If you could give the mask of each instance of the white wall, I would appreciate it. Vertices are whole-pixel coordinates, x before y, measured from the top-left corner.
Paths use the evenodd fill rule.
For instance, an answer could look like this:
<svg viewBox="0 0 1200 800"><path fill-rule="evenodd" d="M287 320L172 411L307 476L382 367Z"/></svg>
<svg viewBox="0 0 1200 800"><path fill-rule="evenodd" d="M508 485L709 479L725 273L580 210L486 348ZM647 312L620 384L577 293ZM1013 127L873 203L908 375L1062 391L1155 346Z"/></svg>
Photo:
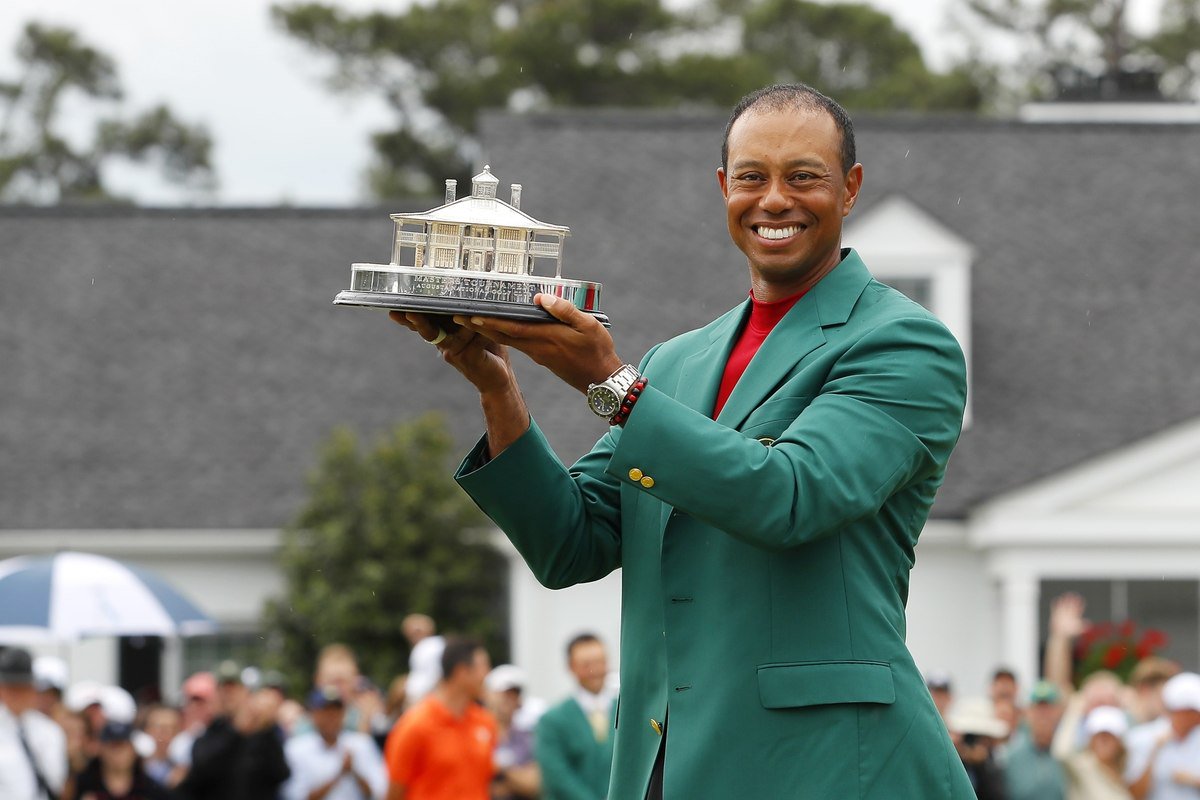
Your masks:
<svg viewBox="0 0 1200 800"><path fill-rule="evenodd" d="M992 670L1005 660L998 651L999 633L998 596L996 587L987 574L984 556L968 548L965 533L961 528L934 522L927 526L916 549L916 563L912 572L908 605L908 646L922 672L940 670L951 674L957 698L985 695Z"/></svg>

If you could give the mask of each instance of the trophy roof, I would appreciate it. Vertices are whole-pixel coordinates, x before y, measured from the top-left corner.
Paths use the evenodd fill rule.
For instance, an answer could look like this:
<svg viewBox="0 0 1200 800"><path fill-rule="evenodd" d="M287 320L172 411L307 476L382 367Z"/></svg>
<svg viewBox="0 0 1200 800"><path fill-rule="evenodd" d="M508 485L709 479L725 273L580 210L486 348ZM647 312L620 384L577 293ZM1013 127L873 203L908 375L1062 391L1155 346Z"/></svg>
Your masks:
<svg viewBox="0 0 1200 800"><path fill-rule="evenodd" d="M442 222L514 228L552 232L569 233L569 227L541 222L509 204L494 197L484 198L472 196L462 198L425 212L397 213L390 215L393 220L409 220L423 222Z"/></svg>

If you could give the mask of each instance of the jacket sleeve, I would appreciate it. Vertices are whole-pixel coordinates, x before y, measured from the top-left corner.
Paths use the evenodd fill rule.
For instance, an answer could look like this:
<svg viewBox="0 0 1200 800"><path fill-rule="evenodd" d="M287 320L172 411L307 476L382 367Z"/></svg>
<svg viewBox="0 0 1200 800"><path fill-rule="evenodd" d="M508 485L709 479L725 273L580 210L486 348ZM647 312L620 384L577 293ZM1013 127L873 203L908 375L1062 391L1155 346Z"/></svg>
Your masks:
<svg viewBox="0 0 1200 800"><path fill-rule="evenodd" d="M831 367L818 394L795 415L770 447L680 404L649 383L613 446L607 474L741 540L773 551L792 547L831 533L860 518L877 513L887 498L908 483L939 476L959 435L965 399L965 368L961 350L952 335L935 318L896 318L872 330L846 349ZM650 487L638 480L646 475L654 479Z"/></svg>

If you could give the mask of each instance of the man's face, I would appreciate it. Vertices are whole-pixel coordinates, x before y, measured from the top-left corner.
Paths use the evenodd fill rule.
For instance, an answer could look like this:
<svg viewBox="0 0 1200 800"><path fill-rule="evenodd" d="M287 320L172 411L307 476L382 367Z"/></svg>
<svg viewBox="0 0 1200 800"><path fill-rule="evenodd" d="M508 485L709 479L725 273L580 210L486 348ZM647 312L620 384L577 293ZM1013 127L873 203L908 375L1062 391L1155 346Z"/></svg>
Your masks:
<svg viewBox="0 0 1200 800"><path fill-rule="evenodd" d="M1018 693L1016 681L1011 677L1006 675L1001 675L994 678L991 689L991 698L995 701L1006 700L1015 702Z"/></svg>
<svg viewBox="0 0 1200 800"><path fill-rule="evenodd" d="M0 686L0 704L6 707L14 716L22 714L31 709L36 708L38 699L38 694L35 688L30 684L7 684Z"/></svg>
<svg viewBox="0 0 1200 800"><path fill-rule="evenodd" d="M862 178L862 166L856 165L845 175L841 166L841 136L832 118L825 111L794 108L780 111L748 111L735 122L729 134L727 167L716 172L726 204L728 229L733 242L747 257L755 296L761 300L778 300L811 287L839 263L842 221L855 202Z"/></svg>
<svg viewBox="0 0 1200 800"><path fill-rule="evenodd" d="M329 742L336 741L343 727L345 719L345 707L339 703L332 703L319 709L314 709L310 714L312 724L321 737Z"/></svg>
<svg viewBox="0 0 1200 800"><path fill-rule="evenodd" d="M328 686L335 687L344 698L352 698L355 694L360 673L356 663L346 659L338 659L331 659L321 664L315 676L314 684L321 687Z"/></svg>
<svg viewBox="0 0 1200 800"><path fill-rule="evenodd" d="M457 682L470 697L475 700L482 700L484 696L485 680L491 669L490 657L485 649L481 647L475 651L473 658L469 665L461 665L455 669L454 677Z"/></svg>
<svg viewBox="0 0 1200 800"><path fill-rule="evenodd" d="M1035 702L1028 707L1026 714L1032 738L1036 745L1043 748L1049 748L1063 710L1061 703Z"/></svg>
<svg viewBox="0 0 1200 800"><path fill-rule="evenodd" d="M598 694L602 691L608 671L606 655L603 645L597 641L586 641L577 644L571 649L569 664L569 669L576 679L581 687L593 694Z"/></svg>

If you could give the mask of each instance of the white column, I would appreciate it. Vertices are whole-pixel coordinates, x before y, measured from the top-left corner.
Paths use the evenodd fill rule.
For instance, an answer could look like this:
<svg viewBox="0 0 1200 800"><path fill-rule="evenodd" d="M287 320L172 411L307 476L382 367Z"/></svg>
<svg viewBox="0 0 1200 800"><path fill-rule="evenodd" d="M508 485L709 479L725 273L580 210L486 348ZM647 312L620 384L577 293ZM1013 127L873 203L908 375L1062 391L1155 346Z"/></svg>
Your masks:
<svg viewBox="0 0 1200 800"><path fill-rule="evenodd" d="M1022 685L1029 686L1039 675L1038 654L1038 618L1039 583L1036 575L1012 572L1000 576L1001 624L1001 659L1015 670Z"/></svg>

